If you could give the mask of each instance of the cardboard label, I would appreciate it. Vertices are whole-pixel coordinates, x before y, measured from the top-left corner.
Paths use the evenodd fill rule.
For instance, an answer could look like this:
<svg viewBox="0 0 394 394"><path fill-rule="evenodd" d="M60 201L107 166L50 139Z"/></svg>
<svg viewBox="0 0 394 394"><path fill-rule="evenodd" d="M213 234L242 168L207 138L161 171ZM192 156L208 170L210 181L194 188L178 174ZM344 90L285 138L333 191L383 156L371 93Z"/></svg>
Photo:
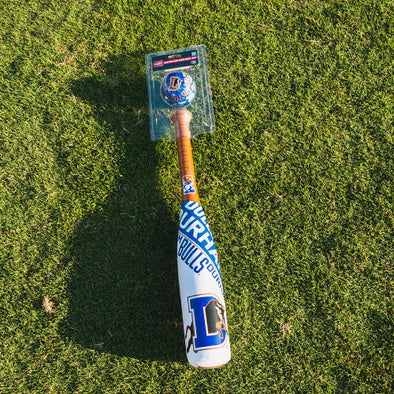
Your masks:
<svg viewBox="0 0 394 394"><path fill-rule="evenodd" d="M165 55L159 56L152 58L152 63L153 71L158 71L167 70L197 65L199 61L197 51L184 51L186 52L181 52L177 54Z"/></svg>

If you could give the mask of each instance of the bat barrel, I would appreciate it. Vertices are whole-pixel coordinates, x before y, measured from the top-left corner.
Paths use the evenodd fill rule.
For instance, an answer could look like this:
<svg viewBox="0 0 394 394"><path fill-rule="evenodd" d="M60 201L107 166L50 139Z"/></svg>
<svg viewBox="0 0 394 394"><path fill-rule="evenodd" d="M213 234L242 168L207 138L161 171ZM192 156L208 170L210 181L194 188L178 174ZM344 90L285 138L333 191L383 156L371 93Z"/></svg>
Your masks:
<svg viewBox="0 0 394 394"><path fill-rule="evenodd" d="M190 124L192 117L191 111L184 109L173 111L170 118L175 126L175 130L178 154L182 187L182 201L194 201L200 203L198 192L196 184L195 173L192 155Z"/></svg>

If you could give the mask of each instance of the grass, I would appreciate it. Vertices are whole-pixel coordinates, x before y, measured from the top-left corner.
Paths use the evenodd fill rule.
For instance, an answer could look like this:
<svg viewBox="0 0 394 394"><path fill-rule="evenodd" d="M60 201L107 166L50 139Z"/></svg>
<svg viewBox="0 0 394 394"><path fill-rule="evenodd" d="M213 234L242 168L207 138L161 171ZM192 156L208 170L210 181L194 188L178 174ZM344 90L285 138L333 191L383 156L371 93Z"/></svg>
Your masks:
<svg viewBox="0 0 394 394"><path fill-rule="evenodd" d="M393 373L393 100L393 27L389 21L394 9L390 1L240 1L133 1L9 1L0 3L0 278L0 391L6 393L144 392L148 393L199 392L390 392ZM207 46L217 130L215 134L198 136L193 145L200 195L217 244L225 288L233 356L232 362L220 370L202 371L188 367L184 353L175 253L180 191L175 143L150 141L144 54L201 43Z"/></svg>

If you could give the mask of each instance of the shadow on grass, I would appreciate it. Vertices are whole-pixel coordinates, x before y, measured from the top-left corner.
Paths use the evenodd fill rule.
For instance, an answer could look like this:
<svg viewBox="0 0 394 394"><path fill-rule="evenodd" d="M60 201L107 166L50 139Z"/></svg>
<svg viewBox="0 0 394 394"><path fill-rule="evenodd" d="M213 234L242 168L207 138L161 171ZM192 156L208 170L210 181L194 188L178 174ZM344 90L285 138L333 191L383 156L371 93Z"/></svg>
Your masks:
<svg viewBox="0 0 394 394"><path fill-rule="evenodd" d="M70 249L70 259L73 263L70 282L68 287L69 313L63 328L65 337L69 338L85 347L112 354L148 360L185 361L175 255L177 227L166 208L157 186L157 159L154 145L150 140L147 101L146 79L142 71L136 71L135 62L141 67L142 52L112 59L103 65L105 79L88 78L75 81L72 87L73 94L96 109L95 116L99 123L110 130L123 154L117 189L106 201L105 205L85 218L75 232Z"/></svg>

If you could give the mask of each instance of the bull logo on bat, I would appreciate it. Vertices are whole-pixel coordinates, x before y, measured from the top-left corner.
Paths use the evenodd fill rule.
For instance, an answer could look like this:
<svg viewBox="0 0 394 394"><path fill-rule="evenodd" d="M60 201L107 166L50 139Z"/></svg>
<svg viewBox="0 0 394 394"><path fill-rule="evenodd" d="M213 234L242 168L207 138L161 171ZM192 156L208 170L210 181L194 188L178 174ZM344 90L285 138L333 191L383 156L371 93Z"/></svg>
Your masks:
<svg viewBox="0 0 394 394"><path fill-rule="evenodd" d="M186 351L189 352L192 346L194 352L199 352L197 351L222 347L225 343L228 336L228 332L225 308L219 300L214 296L210 294L205 294L201 295L196 295L188 298L189 311L192 316L192 323L186 327L185 334L185 341L190 334L190 336L187 342Z"/></svg>
<svg viewBox="0 0 394 394"><path fill-rule="evenodd" d="M195 189L193 176L191 175L186 175L182 177L183 190L183 194L185 195L195 193Z"/></svg>

